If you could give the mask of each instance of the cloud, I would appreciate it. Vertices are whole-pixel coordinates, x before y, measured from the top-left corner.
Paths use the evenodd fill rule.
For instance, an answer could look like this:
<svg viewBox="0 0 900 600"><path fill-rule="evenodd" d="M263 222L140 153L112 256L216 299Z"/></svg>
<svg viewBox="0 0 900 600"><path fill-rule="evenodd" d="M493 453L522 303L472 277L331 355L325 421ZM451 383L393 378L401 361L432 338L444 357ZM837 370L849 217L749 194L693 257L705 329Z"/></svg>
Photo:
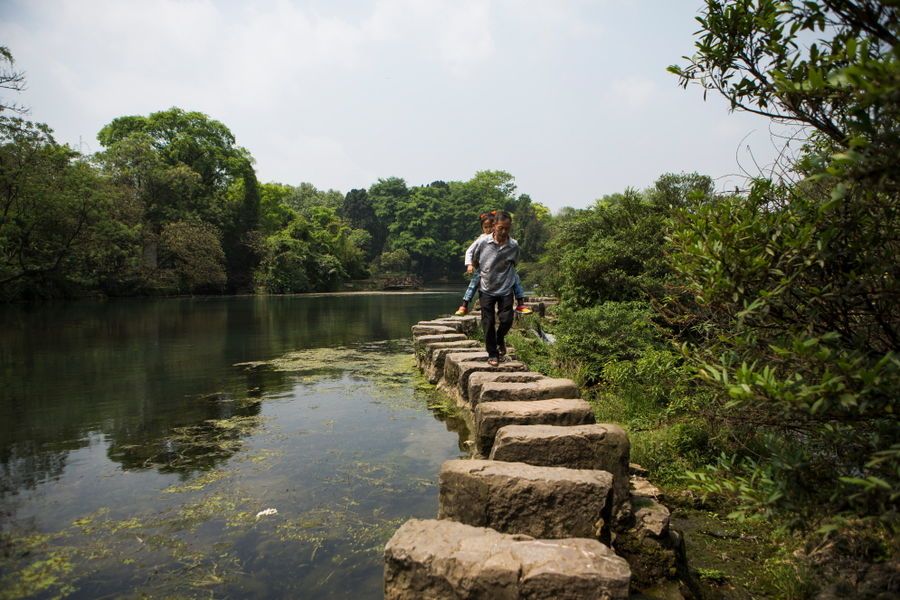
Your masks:
<svg viewBox="0 0 900 600"><path fill-rule="evenodd" d="M467 69L490 58L494 53L494 43L491 27L490 4L487 0L437 0L425 2L414 0L378 0L372 13L361 26L371 43L401 43L406 46L411 60L430 58L457 76L464 75Z"/></svg>
<svg viewBox="0 0 900 600"><path fill-rule="evenodd" d="M657 87L654 81L644 77L636 76L629 76L621 79L613 80L605 99L613 105L628 111L633 111L645 108L650 104L657 92Z"/></svg>

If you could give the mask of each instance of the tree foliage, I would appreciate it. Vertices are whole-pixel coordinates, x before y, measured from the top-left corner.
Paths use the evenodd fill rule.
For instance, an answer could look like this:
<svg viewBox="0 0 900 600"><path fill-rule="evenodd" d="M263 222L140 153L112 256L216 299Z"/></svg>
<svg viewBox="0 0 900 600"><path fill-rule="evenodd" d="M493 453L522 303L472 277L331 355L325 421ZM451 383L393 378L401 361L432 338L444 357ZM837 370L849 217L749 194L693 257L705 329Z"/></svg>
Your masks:
<svg viewBox="0 0 900 600"><path fill-rule="evenodd" d="M201 113L172 108L145 116L119 117L101 129L97 137L106 150L100 155L110 175L119 183L132 189L143 206L144 241L148 267L155 266L159 237L167 223L184 221L203 221L221 232L230 289L235 292L249 289L253 271L258 261L251 233L258 227L259 199L250 153L237 145L234 136L225 125Z"/></svg>
<svg viewBox="0 0 900 600"><path fill-rule="evenodd" d="M62 295L67 290L94 283L100 257L117 251L111 244L121 243L127 246L134 237L129 229L106 226L105 221L116 194L91 166L68 147L57 144L46 126L4 116L0 121L0 289L5 299L36 298Z"/></svg>
<svg viewBox="0 0 900 600"><path fill-rule="evenodd" d="M590 208L558 216L555 232L541 261L552 268L546 269L545 284L563 296L569 307L583 308L606 302L641 300L646 301L655 296L661 296L663 285L672 270L665 256L665 239L666 225L672 209L693 199L709 198L713 188L709 178L695 174L669 175L660 178L653 189L642 192L631 190L601 198Z"/></svg>
<svg viewBox="0 0 900 600"><path fill-rule="evenodd" d="M24 73L15 69L15 62L12 54L8 47L0 46L0 89L19 92L25 89L25 78ZM26 112L24 108L13 101L4 99L0 99L0 114L4 111L10 111L20 113Z"/></svg>
<svg viewBox="0 0 900 600"><path fill-rule="evenodd" d="M694 81L729 98L733 107L808 126L808 142L793 169L795 181L754 180L747 196L730 197L680 210L673 219L672 263L679 277L668 310L685 328L688 355L719 396L705 412L710 422L733 434L732 452L709 471L694 474L699 489L731 495L740 501L739 515L788 513L807 525L839 512L894 518L900 498L900 428L897 421L900 381L900 294L898 261L900 216L898 109L900 73L897 6L889 2L707 1L695 53L686 66L673 68L684 84Z"/></svg>

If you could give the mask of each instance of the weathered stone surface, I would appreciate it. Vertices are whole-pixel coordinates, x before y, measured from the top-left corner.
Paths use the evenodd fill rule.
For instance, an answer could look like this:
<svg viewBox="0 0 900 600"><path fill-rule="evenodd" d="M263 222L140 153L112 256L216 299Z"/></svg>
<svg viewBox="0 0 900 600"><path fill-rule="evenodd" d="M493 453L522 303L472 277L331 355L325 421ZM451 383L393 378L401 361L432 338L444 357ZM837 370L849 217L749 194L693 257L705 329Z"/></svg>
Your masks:
<svg viewBox="0 0 900 600"><path fill-rule="evenodd" d="M540 380L522 383L518 382L490 382L482 384L479 396L469 395L468 400L474 405L482 402L540 400L554 398L580 398L580 393L578 387L572 380L566 379L545 378Z"/></svg>
<svg viewBox="0 0 900 600"><path fill-rule="evenodd" d="M631 476L630 483L631 503L635 521L635 526L647 532L657 538L661 538L667 533L670 522L670 510L657 500L661 494L660 490L643 477Z"/></svg>
<svg viewBox="0 0 900 600"><path fill-rule="evenodd" d="M496 366L492 366L487 363L487 354L484 358L473 361L469 355L450 353L445 357L443 381L447 389L455 394L465 402L467 395L467 386L469 377L472 373L484 371L498 372L525 371L525 366L522 362L506 360Z"/></svg>
<svg viewBox="0 0 900 600"><path fill-rule="evenodd" d="M630 572L626 562L596 540L574 538L558 540L535 540L527 536L502 534L490 529L473 527L452 521L424 520L411 519L401 526L384 548L385 574L384 596L386 600L511 599L612 599L627 598L629 592Z"/></svg>
<svg viewBox="0 0 900 600"><path fill-rule="evenodd" d="M448 342L432 342L425 344L424 348L422 353L430 360L434 352L440 349L467 348L483 348L483 345L477 340L466 339Z"/></svg>
<svg viewBox="0 0 900 600"><path fill-rule="evenodd" d="M610 521L613 477L606 471L569 469L560 467L540 467L519 463L484 460L451 460L443 463L440 473L440 490L438 518L458 521L468 525L492 528L502 533L517 533L539 538L561 538L576 537L601 538Z"/></svg>
<svg viewBox="0 0 900 600"><path fill-rule="evenodd" d="M673 580L680 575L686 582L690 579L682 538L676 531L670 528L670 511L657 499L662 492L643 477L632 476L630 490L631 519L625 523L617 523L614 541L616 552L628 561L633 571L635 585L642 589L647 589L658 585L662 581Z"/></svg>
<svg viewBox="0 0 900 600"><path fill-rule="evenodd" d="M417 352L425 348L428 343L437 342L448 342L453 341L466 340L467 338L464 334L458 333L449 333L451 334L427 335L419 336L414 338L414 350Z"/></svg>
<svg viewBox="0 0 900 600"><path fill-rule="evenodd" d="M511 382L524 383L546 379L546 376L540 373L528 371L522 371L520 372L477 372L470 375L468 384L467 393L467 398L475 398L479 397L482 387L485 383L492 382Z"/></svg>
<svg viewBox="0 0 900 600"><path fill-rule="evenodd" d="M432 353L432 360L425 370L425 374L429 382L433 384L438 382L443 376L446 360L446 356L450 354L466 355L472 360L486 360L489 356L477 342L475 347L461 348L439 349Z"/></svg>
<svg viewBox="0 0 900 600"><path fill-rule="evenodd" d="M436 349L463 349L480 348L481 344L476 340L463 339L449 342L431 342L424 345L420 350L415 353L417 366L422 369L433 361L433 354Z"/></svg>
<svg viewBox="0 0 900 600"><path fill-rule="evenodd" d="M629 497L629 467L630 443L627 435L620 426L612 424L590 424L571 427L562 427L551 425L527 425L509 424L497 432L490 455L490 459L526 463L543 466L559 466L577 469L590 469L608 471L614 476L614 501L617 510L625 504ZM497 403L479 405L492 406Z"/></svg>
<svg viewBox="0 0 900 600"><path fill-rule="evenodd" d="M636 589L643 590L654 588L666 581L670 581L679 577L679 573L688 573L684 551L683 541L674 529L669 529L659 538L642 526L641 521L635 521L635 525L615 533L613 541L615 552L629 563L633 577L633 583Z"/></svg>
<svg viewBox="0 0 900 600"><path fill-rule="evenodd" d="M490 453L497 431L502 427L510 425L545 425L570 426L592 424L595 420L590 406L586 401L578 399L548 399L535 401L492 402L479 404L475 409L475 435L476 447L481 454L486 455ZM518 462L531 462L522 459Z"/></svg>
<svg viewBox="0 0 900 600"><path fill-rule="evenodd" d="M416 353L416 359L417 365L421 370L434 372L439 379L443 372L444 355L453 351L462 352L477 352L483 350L480 343L475 340L460 340L451 342L431 342L425 345L424 348ZM430 382L435 384L436 380Z"/></svg>
<svg viewBox="0 0 900 600"><path fill-rule="evenodd" d="M455 316L449 316L451 317L439 318L428 322L428 323L447 326L454 328L458 332L469 334L473 332L477 327L477 319L473 316L463 316L459 317Z"/></svg>
<svg viewBox="0 0 900 600"><path fill-rule="evenodd" d="M464 402L468 401L467 395L468 385L471 375L480 372L522 372L527 371L527 366L520 362L515 360L502 361L497 367L492 367L485 362L477 361L468 361L459 365L459 374L456 385L456 393ZM510 348L510 358L514 357L514 349Z"/></svg>
<svg viewBox="0 0 900 600"><path fill-rule="evenodd" d="M634 466L633 462L630 466L630 470L632 474L630 478L630 493L635 496L639 496L650 497L655 499L659 498L662 494L661 490L649 482L650 481L643 476L634 474Z"/></svg>
<svg viewBox="0 0 900 600"><path fill-rule="evenodd" d="M457 331L452 327L444 325L426 324L418 324L412 326L412 333L414 337L429 335L435 335L449 333L457 333Z"/></svg>
<svg viewBox="0 0 900 600"><path fill-rule="evenodd" d="M631 500L636 526L641 529L658 538L663 537L668 530L670 521L670 511L662 504L652 497L638 496L632 496Z"/></svg>

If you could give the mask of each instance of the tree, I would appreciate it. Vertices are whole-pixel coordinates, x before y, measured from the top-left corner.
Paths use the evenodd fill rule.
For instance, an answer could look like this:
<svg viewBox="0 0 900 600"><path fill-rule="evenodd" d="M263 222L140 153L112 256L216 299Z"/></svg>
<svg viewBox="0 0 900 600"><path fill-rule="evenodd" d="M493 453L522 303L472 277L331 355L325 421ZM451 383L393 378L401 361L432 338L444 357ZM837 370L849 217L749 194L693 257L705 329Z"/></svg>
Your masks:
<svg viewBox="0 0 900 600"><path fill-rule="evenodd" d="M388 233L386 224L377 217L374 207L365 189L352 189L346 194L341 207L340 214L354 229L367 231L370 237L366 252L366 260L371 261L380 254L384 246Z"/></svg>
<svg viewBox="0 0 900 600"><path fill-rule="evenodd" d="M174 284L178 292L199 293L219 292L224 289L227 279L225 267L225 254L219 239L220 233L208 224L200 222L175 222L165 224L160 237L160 261L162 281Z"/></svg>
<svg viewBox="0 0 900 600"><path fill-rule="evenodd" d="M677 277L668 309L685 327L686 353L717 396L704 415L720 433L731 435L733 453L709 472L694 474L698 489L731 495L739 502L739 516L788 514L796 525L812 526L837 513L892 520L900 498L900 399L900 270L897 266L900 224L900 129L900 57L896 46L900 25L897 4L872 0L805 2L707 0L695 54L684 67L672 67L684 86L692 82L725 95L733 107L808 127L807 145L785 180L755 179L749 193L682 208L673 219L671 258Z"/></svg>
<svg viewBox="0 0 900 600"><path fill-rule="evenodd" d="M120 184L132 187L143 205L145 227L143 233L145 264L151 269L156 267L159 236L167 223L186 221L203 221L223 233L230 290L238 291L247 289L258 260L250 234L258 227L259 199L250 153L237 145L234 136L225 125L201 113L173 108L145 116L119 117L101 129L97 137L106 150L100 156L108 171ZM241 190L239 199L228 196L235 189Z"/></svg>
<svg viewBox="0 0 900 600"><path fill-rule="evenodd" d="M85 260L89 255L103 252L102 245L90 249L89 242L107 239L98 228L107 220L115 192L96 172L89 163L68 147L57 145L48 126L2 116L0 120L0 288L5 299L56 296L93 279Z"/></svg>
<svg viewBox="0 0 900 600"><path fill-rule="evenodd" d="M560 293L570 306L583 308L609 301L616 302L638 300L645 301L662 296L664 283L672 271L665 256L666 226L673 206L684 201L682 196L695 195L703 200L712 191L710 178L694 174L661 176L654 188L643 193L633 190L607 196L596 201L592 208L576 212L557 222L555 235L548 245L541 262L557 268L544 270L550 274L550 286Z"/></svg>
<svg viewBox="0 0 900 600"><path fill-rule="evenodd" d="M8 47L0 46L0 89L8 90L19 92L25 90L25 77L23 72L15 70L15 62L12 54ZM10 111L20 113L27 112L24 108L14 102L13 103L4 99L0 101L0 114L4 111Z"/></svg>

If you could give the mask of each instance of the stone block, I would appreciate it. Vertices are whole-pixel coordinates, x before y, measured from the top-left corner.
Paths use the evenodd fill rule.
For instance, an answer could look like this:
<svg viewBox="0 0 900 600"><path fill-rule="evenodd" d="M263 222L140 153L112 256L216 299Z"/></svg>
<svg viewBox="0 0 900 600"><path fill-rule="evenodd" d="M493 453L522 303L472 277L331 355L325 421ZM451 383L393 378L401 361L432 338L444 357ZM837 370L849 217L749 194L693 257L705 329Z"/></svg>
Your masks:
<svg viewBox="0 0 900 600"><path fill-rule="evenodd" d="M632 476L630 480L630 486L631 502L636 526L656 538L663 538L668 532L670 521L670 511L658 500L661 495L661 491L644 477Z"/></svg>
<svg viewBox="0 0 900 600"><path fill-rule="evenodd" d="M493 367L487 363L487 354L485 353L484 358L473 360L470 355L463 353L448 353L445 357L443 382L446 388L463 399L467 396L459 391L461 380L466 382L461 385L467 385L469 374L476 372L483 371L502 372L527 370L522 363L515 361L503 361L497 367Z"/></svg>
<svg viewBox="0 0 900 600"><path fill-rule="evenodd" d="M572 537L601 538L610 523L613 477L606 471L569 469L560 467L541 467L520 463L484 460L451 460L443 463L440 473L439 519L448 519L475 526L492 528L502 533L517 533L539 538L565 538Z"/></svg>
<svg viewBox="0 0 900 600"><path fill-rule="evenodd" d="M430 323L422 324L420 323L412 326L411 328L413 336L416 337L427 335L451 334L458 332L452 326L429 324Z"/></svg>
<svg viewBox="0 0 900 600"><path fill-rule="evenodd" d="M420 350L416 354L416 362L418 367L423 370L434 361L434 354L436 350L441 349L467 351L471 349L480 349L481 345L475 340L464 339L450 342L431 342L427 344ZM443 356L441 356L441 372L443 367Z"/></svg>
<svg viewBox="0 0 900 600"><path fill-rule="evenodd" d="M482 360L471 360L459 361L454 365L457 370L454 393L464 402L468 402L468 382L472 374L479 372L519 372L526 371L527 367L523 363L513 360L509 360L501 361L499 365L495 366L488 365L486 358ZM514 352L514 349L510 348L510 353ZM449 378L444 378L449 382Z"/></svg>
<svg viewBox="0 0 900 600"><path fill-rule="evenodd" d="M443 377L446 358L449 354L468 356L470 360L488 359L488 355L480 345L476 343L475 347L461 348L438 349L432 353L432 360L424 372L429 382L433 384L439 382Z"/></svg>
<svg viewBox="0 0 900 600"><path fill-rule="evenodd" d="M469 395L468 400L473 405L483 402L506 401L518 401L539 400L555 398L580 398L580 393L576 383L568 379L546 378L530 382L489 382L482 384L479 396Z"/></svg>
<svg viewBox="0 0 900 600"><path fill-rule="evenodd" d="M471 334L473 332L477 329L478 322L474 316L449 316L451 317L439 318L427 322L430 323L452 327L457 331L461 333Z"/></svg>
<svg viewBox="0 0 900 600"><path fill-rule="evenodd" d="M449 334L427 335L419 336L414 338L414 350L418 352L424 349L427 344L434 342L448 342L453 341L466 340L467 338L463 333L450 333Z"/></svg>
<svg viewBox="0 0 900 600"><path fill-rule="evenodd" d="M511 424L501 428L496 435L490 455L490 459L525 463L541 466L558 466L576 469L590 469L610 472L614 478L614 500L617 511L629 499L629 467L630 443L627 435L620 426L612 424L588 424L571 427L561 427L556 424L528 425ZM487 407L494 403L481 405Z"/></svg>
<svg viewBox="0 0 900 600"><path fill-rule="evenodd" d="M467 392L467 398L478 398L480 394L482 386L486 383L491 382L510 382L523 383L537 381L547 377L540 373L528 371L521 372L478 372L470 374Z"/></svg>
<svg viewBox="0 0 900 600"><path fill-rule="evenodd" d="M510 425L542 425L571 426L591 424L595 421L591 407L586 401L579 399L549 399L536 401L491 402L479 404L475 409L475 437L476 447L482 455L489 455L497 431L502 427ZM529 462L524 459L518 462Z"/></svg>
<svg viewBox="0 0 900 600"><path fill-rule="evenodd" d="M527 536L503 534L490 529L473 527L452 521L411 519L402 525L384 547L384 596L385 600L494 599L549 599L570 600L593 599L623 599L629 597L630 571L626 562L597 540L576 538L556 540L536 540Z"/></svg>

